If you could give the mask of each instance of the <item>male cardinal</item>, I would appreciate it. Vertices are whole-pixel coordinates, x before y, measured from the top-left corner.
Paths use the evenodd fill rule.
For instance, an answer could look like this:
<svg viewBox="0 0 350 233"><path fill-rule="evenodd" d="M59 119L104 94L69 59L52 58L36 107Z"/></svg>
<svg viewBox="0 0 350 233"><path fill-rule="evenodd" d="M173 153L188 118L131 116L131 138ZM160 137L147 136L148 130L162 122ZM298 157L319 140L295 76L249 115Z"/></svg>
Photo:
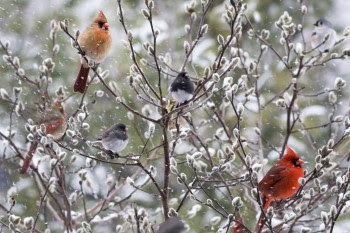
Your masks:
<svg viewBox="0 0 350 233"><path fill-rule="evenodd" d="M106 57L111 47L112 41L111 36L109 30L109 25L105 16L101 10L93 21L90 26L85 29L78 38L78 42L86 56L88 57L98 64L102 62ZM74 85L74 91L77 92L84 93L86 86L90 67L89 66L85 59L82 59L82 62L78 76Z"/></svg>
<svg viewBox="0 0 350 233"><path fill-rule="evenodd" d="M46 130L46 134L50 134L54 140L57 140L61 138L64 134L66 130L67 126L66 118L66 114L64 111L62 104L60 100L55 100L50 109L47 109L42 115L40 119L36 122L39 127L41 124L45 125ZM37 142L36 140L31 143L30 148L24 160L24 162L22 166L19 171L22 174L26 173L26 172L30 165L34 154L38 145L38 140Z"/></svg>
<svg viewBox="0 0 350 233"><path fill-rule="evenodd" d="M178 75L172 83L170 89L170 93L172 98L179 104L185 102L189 100L193 97L194 89L194 85L193 83L188 76L186 72L182 72L178 74Z"/></svg>
<svg viewBox="0 0 350 233"><path fill-rule="evenodd" d="M117 123L105 131L97 140L101 140L102 144L105 149L110 151L113 153L117 153L123 150L124 150L128 143L128 140L127 129L125 125L121 123Z"/></svg>
<svg viewBox="0 0 350 233"><path fill-rule="evenodd" d="M304 170L302 167L303 161L299 157L291 148L287 147L285 155L269 170L263 179L259 182L258 186L262 200L262 204L264 212L267 210L271 203L271 202L289 198L295 194L300 186L298 179L304 177ZM263 225L262 218L264 214L261 214L258 222L256 228L256 232L259 233L261 232Z"/></svg>

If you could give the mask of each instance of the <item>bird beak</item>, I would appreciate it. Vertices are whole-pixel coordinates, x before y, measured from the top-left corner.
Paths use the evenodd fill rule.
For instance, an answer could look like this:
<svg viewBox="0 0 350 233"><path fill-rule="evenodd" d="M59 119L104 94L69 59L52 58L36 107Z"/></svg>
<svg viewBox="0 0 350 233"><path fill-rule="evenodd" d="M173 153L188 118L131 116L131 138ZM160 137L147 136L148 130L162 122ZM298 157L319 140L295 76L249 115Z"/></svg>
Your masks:
<svg viewBox="0 0 350 233"><path fill-rule="evenodd" d="M109 24L108 23L104 23L103 28L103 29L108 30L109 28Z"/></svg>
<svg viewBox="0 0 350 233"><path fill-rule="evenodd" d="M317 26L317 23L312 24L315 26Z"/></svg>
<svg viewBox="0 0 350 233"><path fill-rule="evenodd" d="M304 163L304 161L300 159L296 162L298 165L303 165Z"/></svg>

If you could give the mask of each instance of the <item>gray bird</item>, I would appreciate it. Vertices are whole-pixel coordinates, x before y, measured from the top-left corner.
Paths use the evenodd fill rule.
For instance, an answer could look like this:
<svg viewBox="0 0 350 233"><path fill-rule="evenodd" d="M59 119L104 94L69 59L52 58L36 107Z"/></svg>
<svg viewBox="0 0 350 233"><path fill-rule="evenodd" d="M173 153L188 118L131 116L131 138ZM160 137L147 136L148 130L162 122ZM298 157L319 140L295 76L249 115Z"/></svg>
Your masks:
<svg viewBox="0 0 350 233"><path fill-rule="evenodd" d="M335 30L331 27L333 27L330 21L329 21L323 17L321 17L314 25L315 27L311 37L311 44L312 48L316 48L316 46L318 50L322 52L329 52L329 51L334 45L336 41L337 36ZM329 36L328 40L324 42L325 38L328 34Z"/></svg>
<svg viewBox="0 0 350 233"><path fill-rule="evenodd" d="M193 83L188 76L186 72L182 72L178 74L178 75L172 83L170 87L170 92L171 96L178 104L183 103L189 100L193 97L194 91L194 85Z"/></svg>
<svg viewBox="0 0 350 233"><path fill-rule="evenodd" d="M185 232L185 226L183 222L182 222L180 217L171 217L159 225L159 228L157 232L155 233L181 233Z"/></svg>
<svg viewBox="0 0 350 233"><path fill-rule="evenodd" d="M104 133L97 139L101 141L103 146L106 150L110 151L114 154L118 154L120 152L124 150L128 143L128 140L127 129L125 125L121 123L119 123L114 125L104 132Z"/></svg>

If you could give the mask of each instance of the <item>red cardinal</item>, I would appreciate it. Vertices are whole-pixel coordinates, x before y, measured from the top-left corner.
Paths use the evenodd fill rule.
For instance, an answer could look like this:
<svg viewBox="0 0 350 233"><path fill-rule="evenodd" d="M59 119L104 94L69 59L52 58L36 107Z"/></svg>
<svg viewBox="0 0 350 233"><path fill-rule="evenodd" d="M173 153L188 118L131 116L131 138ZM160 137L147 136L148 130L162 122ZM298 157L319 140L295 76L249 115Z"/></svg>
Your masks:
<svg viewBox="0 0 350 233"><path fill-rule="evenodd" d="M85 29L78 38L78 42L87 57L88 57L98 64L102 62L106 57L111 47L112 42L111 37L109 30L109 25L105 16L101 10L93 21L90 26ZM86 86L90 67L89 66L85 59L82 59L82 62L78 76L74 85L74 91L77 92L84 93Z"/></svg>
<svg viewBox="0 0 350 233"><path fill-rule="evenodd" d="M263 209L265 213L269 206L270 206L271 202L289 198L294 195L297 191L300 185L298 179L304 177L304 170L302 167L303 161L299 157L291 148L287 147L285 155L269 170L263 179L259 182L258 186L262 200ZM262 213L256 227L256 233L261 232L264 223L262 221Z"/></svg>
<svg viewBox="0 0 350 233"><path fill-rule="evenodd" d="M39 125L44 124L46 128L46 134L51 134L54 140L57 140L61 138L64 134L66 130L67 126L66 118L66 114L64 111L62 104L60 100L55 100L51 108L45 111L40 119L37 123L37 125ZM34 154L38 145L38 141L35 141L31 143L30 148L24 160L24 162L19 172L22 174L26 173L26 172L30 165Z"/></svg>

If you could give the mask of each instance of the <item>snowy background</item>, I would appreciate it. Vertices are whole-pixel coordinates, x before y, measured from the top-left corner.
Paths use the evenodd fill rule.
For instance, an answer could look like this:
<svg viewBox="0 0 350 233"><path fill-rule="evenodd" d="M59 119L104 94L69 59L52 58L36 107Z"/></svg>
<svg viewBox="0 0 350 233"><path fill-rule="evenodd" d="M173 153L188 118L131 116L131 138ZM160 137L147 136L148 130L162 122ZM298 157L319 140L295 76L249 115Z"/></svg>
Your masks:
<svg viewBox="0 0 350 233"><path fill-rule="evenodd" d="M117 1L93 0L55 0L7 1L1 0L0 5L0 42L10 41L12 54L20 58L21 66L29 77L38 77L38 68L44 59L52 57L56 65L48 91L54 98L56 89L63 85L67 97L71 94L80 63L79 56L65 33L60 30L57 34L56 42L60 47L59 53L53 57L52 50L53 44L49 37L51 20L69 20L69 29L72 33L77 29L83 30L100 9L104 12L110 24L113 42L112 50L101 66L103 70L109 69L108 81L115 81L121 94L129 105L141 112L146 111L145 103L136 98L135 92L131 89L127 78L132 61L129 56L130 52L124 45L126 38L117 14ZM104 199L108 192L107 178L111 177L122 187L111 202L115 203L132 193L128 201L117 208L103 211L90 222L94 232L115 232L116 226L123 225L125 232L134 232L124 224L132 203L147 210L149 222L156 225L163 221L162 207L155 188L150 181L142 190L133 192L134 188L125 183L127 177L135 175L135 168L99 163L91 168L86 168L86 158L68 152L65 162L67 166L66 176L69 194L80 191L78 170L85 168L92 185L83 187L87 206L91 208L96 203ZM87 140L93 140L112 124L122 122L128 126L130 139L128 147L122 154L138 153L142 150L150 124L137 117L128 117L128 111L116 102L100 82L90 86L84 101L89 104L89 129L80 131ZM161 31L158 40L158 54L164 56L169 53L172 59L171 67L176 70L180 69L184 59L183 43L188 38L183 26L190 21L184 7L190 1L155 0L154 25ZM10 159L12 154L4 138L0 146L0 204L9 207L8 198L9 188L16 189L16 203L11 212L23 218L36 215L40 198L35 179L30 175L20 176L17 171L19 160ZM300 4L293 0L279 1L257 0L247 0L247 15L256 30L269 29L271 33L269 41L281 55L285 51L279 43L280 31L273 24L287 10L296 24L301 23ZM205 67L211 65L217 54L217 34L228 35L229 29L222 16L225 9L225 1L215 1L204 21L209 25L208 33L201 39L192 56L193 62L186 68L192 77L199 78ZM341 92L337 92L338 101L335 108L328 100L328 93L314 97L298 98L300 117L307 127L317 126L329 121L329 116L346 115L349 105L350 85L347 85ZM309 0L304 2L308 9L303 26L306 39L310 37L315 21L323 15L332 22L339 37L350 23L349 11L350 1L346 0L323 1ZM306 73L298 82L304 94L318 93L326 88L333 89L336 77L341 77L350 84L350 66L349 59L329 61L325 66L318 66ZM279 155L271 148L280 149L285 132L286 112L272 104L265 108L262 114L263 127L260 128L263 140L263 153L266 166L272 165ZM262 104L275 96L291 82L291 75L269 49L259 66L259 86ZM133 32L135 50L143 55L142 42L151 41L152 36L148 21L139 13L144 7L144 1L131 0L122 2L127 27ZM186 203L180 214L186 221L191 232L216 232L227 223L223 217L217 225L209 222L217 213L206 206L191 200ZM214 154L224 149L227 141L209 108L205 106L191 113L196 126L205 121L204 127L197 126L203 139L207 141ZM304 133L295 133L289 138L288 145L294 148L306 162L306 168L311 171L315 165L316 150L309 144ZM251 143L248 147L253 155L258 153L253 142L258 139L254 131L258 117L255 99L246 104L242 133ZM246 206L241 209L241 215L250 230L254 227L258 210L249 198L243 199L249 193L241 186L231 186L234 196L241 196ZM319 148L327 143L329 138L340 139L343 127L342 123L311 130L315 148ZM12 88L21 85L12 68L1 60L0 65L1 88L12 94ZM25 86L20 98L26 107L26 117L35 118L40 94ZM194 153L199 148L184 139L175 149L180 170L190 177L191 169L184 165L186 161L186 153ZM248 25L243 21L243 37L241 46L251 59L256 59L260 50L255 38L247 36ZM53 232L63 232L62 224L43 210L36 227L42 232L48 227ZM186 189L176 182L176 176L172 174L169 206L176 209ZM25 121L20 117L16 117L13 123L16 134L13 140L25 151L27 133L24 127ZM225 122L229 125L234 125L236 120L234 112L221 104L222 96L216 95L211 100L220 111ZM10 104L0 99L0 132L6 132L10 123ZM162 151L158 151L150 158L143 159L158 169L156 180L162 183L163 163ZM223 189L209 189L210 193L230 212L231 201ZM319 212L329 210L329 203L314 203L319 207L306 218L319 218L309 226L316 230L320 224ZM350 232L349 214L345 213L338 220L334 232ZM79 105L81 97L76 93L65 101L66 112L71 115ZM150 149L162 142L161 128L156 126ZM157 74L154 69L143 67L152 83L157 83ZM76 147L96 157L96 152L80 141ZM83 213L81 200L78 199L73 206L73 215ZM229 72L235 84L244 71L238 70ZM232 177L244 175L239 164L234 164ZM148 179L141 171L134 179L140 185ZM162 88L165 93L173 78L166 76ZM339 53L350 44L348 40L333 50ZM0 208L0 218L2 222L7 222L7 212ZM298 31L292 38L292 42L302 42ZM49 158L38 167L46 172ZM159 117L159 112L149 106L153 118ZM238 101L244 101L245 91L237 95ZM105 93L101 98L95 94L100 89ZM37 154L34 159L35 164L43 156ZM206 196L200 192L197 198L205 200ZM77 159L70 165L71 156ZM79 220L74 229L81 227ZM312 49L308 42L306 51ZM196 3L199 11L200 1ZM297 225L296 232L300 231Z"/></svg>

